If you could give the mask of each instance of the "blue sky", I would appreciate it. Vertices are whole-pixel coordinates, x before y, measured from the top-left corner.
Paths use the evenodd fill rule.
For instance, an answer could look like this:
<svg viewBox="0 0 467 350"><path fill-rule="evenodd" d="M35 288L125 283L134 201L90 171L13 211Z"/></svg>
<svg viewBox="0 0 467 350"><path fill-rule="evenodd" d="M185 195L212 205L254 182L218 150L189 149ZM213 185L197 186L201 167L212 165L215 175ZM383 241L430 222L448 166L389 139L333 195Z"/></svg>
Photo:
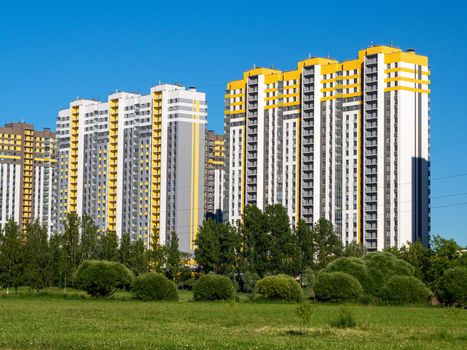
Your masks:
<svg viewBox="0 0 467 350"><path fill-rule="evenodd" d="M233 2L157 1L20 1L1 0L0 5L0 123L22 120L33 123L38 127L55 127L56 112L78 96L102 99L117 89L147 93L150 87L158 82L180 82L187 86L195 86L207 93L209 106L209 127L218 131L223 130L223 95L226 82L241 77L242 71L255 65L272 66L286 70L294 68L297 61L310 55L327 56L341 60L355 58L358 50L373 43L393 44L402 48L415 48L418 53L428 55L432 73L431 77L432 215L432 233L438 233L467 245L467 205L451 206L467 202L467 113L465 108L467 97L467 4L463 1L390 1L329 2L299 1L237 1Z"/></svg>

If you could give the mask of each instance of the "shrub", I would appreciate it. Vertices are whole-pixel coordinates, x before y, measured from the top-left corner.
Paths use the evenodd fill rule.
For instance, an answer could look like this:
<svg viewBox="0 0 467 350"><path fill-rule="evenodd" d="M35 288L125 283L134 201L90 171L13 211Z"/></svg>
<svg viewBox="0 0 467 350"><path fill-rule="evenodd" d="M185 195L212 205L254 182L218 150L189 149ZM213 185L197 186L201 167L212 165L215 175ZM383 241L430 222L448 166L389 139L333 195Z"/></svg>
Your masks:
<svg viewBox="0 0 467 350"><path fill-rule="evenodd" d="M340 312L338 318L330 323L332 327L343 328L352 328L356 326L357 324L352 309L346 306L344 306L340 308Z"/></svg>
<svg viewBox="0 0 467 350"><path fill-rule="evenodd" d="M107 297L113 294L118 289L129 289L134 278L133 273L123 265L117 262L88 260L83 262L78 268L73 277L73 287L84 290L90 295L94 297Z"/></svg>
<svg viewBox="0 0 467 350"><path fill-rule="evenodd" d="M317 276L317 280L315 286L315 295L319 300L326 301L339 302L352 300L356 300L362 297L363 293L363 290L359 281L353 276L343 272L322 272Z"/></svg>
<svg viewBox="0 0 467 350"><path fill-rule="evenodd" d="M234 286L232 282L228 277L211 273L201 276L198 281L194 283L193 288L193 296L195 300L199 301L222 300L229 300L234 298Z"/></svg>
<svg viewBox="0 0 467 350"><path fill-rule="evenodd" d="M242 282L241 284L242 288L241 288L243 292L248 293L252 293L254 290L256 283L260 278L258 274L253 272L246 272L242 274Z"/></svg>
<svg viewBox="0 0 467 350"><path fill-rule="evenodd" d="M455 305L463 307L467 306L467 268L461 266L452 268L446 270L443 275L435 284L435 291L437 296L441 302L447 305Z"/></svg>
<svg viewBox="0 0 467 350"><path fill-rule="evenodd" d="M271 300L296 301L301 301L303 298L303 294L302 290L300 286L292 277L285 275L278 275L274 276L269 276L265 277L257 282L255 288L255 296L261 298Z"/></svg>
<svg viewBox="0 0 467 350"><path fill-rule="evenodd" d="M331 262L326 266L325 271L328 272L343 272L353 276L359 281L364 291L368 293L374 293L378 289L370 275L367 268L362 259L355 257L342 257L344 258L339 258Z"/></svg>
<svg viewBox="0 0 467 350"><path fill-rule="evenodd" d="M178 296L175 284L160 273L146 273L141 275L136 278L133 284L132 291L135 297L135 298L145 300L178 300Z"/></svg>
<svg viewBox="0 0 467 350"><path fill-rule="evenodd" d="M310 324L312 316L312 315L314 311L313 305L308 302L301 302L298 306L296 310L296 313L300 320L303 327L305 327Z"/></svg>
<svg viewBox="0 0 467 350"><path fill-rule="evenodd" d="M363 260L373 284L376 295L378 291L392 276L412 276L414 272L414 267L409 263L403 260L397 258L392 254L388 252L376 252L368 254L363 257Z"/></svg>
<svg viewBox="0 0 467 350"><path fill-rule="evenodd" d="M381 300L389 303L396 304L412 303L427 302L430 292L428 288L418 279L412 276L392 276L381 289L379 294L381 298Z"/></svg>

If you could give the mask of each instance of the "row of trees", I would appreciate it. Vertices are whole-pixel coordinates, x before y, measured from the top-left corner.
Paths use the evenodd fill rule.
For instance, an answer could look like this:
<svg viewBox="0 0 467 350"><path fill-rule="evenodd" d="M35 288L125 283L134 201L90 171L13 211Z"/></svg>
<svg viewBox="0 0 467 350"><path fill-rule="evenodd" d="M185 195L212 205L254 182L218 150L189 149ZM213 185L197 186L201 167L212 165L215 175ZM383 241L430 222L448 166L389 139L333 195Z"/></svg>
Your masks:
<svg viewBox="0 0 467 350"><path fill-rule="evenodd" d="M246 206L243 222L235 228L225 223L217 223L207 220L200 228L196 242L195 259L200 270L207 273L212 272L231 276L232 274L250 272L262 277L267 275L284 274L295 276L302 274L308 269L318 271L326 267L328 263L340 257L363 257L366 253L365 249L355 244L344 247L335 232L333 225L325 219L320 219L310 228L303 221L299 221L297 227L292 231L286 209L280 205L270 205L264 212L253 206ZM390 248L386 250L415 267L414 275L431 287L443 274L445 270L458 266L467 267L467 255L454 240L449 240L434 235L428 248L418 241L412 244L408 243L401 248Z"/></svg>
<svg viewBox="0 0 467 350"><path fill-rule="evenodd" d="M28 226L26 233L23 235L17 223L12 220L8 221L0 231L0 287L11 289L23 285L38 289L52 286L63 287L70 286L73 274L82 262L88 260L103 260L120 262L131 270L135 275L139 275L150 270L165 273L170 279L174 279L183 272L191 277L191 272L187 266L187 255L180 252L177 235L173 232L168 245L161 247L156 243L151 250L146 250L143 241L131 241L129 234L124 234L120 240L114 232L108 232L103 235L98 233L98 228L90 217L86 216L80 219L76 214L69 214L61 234L52 235L49 240L46 228L35 222Z"/></svg>
<svg viewBox="0 0 467 350"><path fill-rule="evenodd" d="M354 244L344 248L335 232L333 226L328 220L320 219L310 228L303 220L299 221L297 226L293 231L286 210L281 204L268 206L264 212L252 205L245 208L244 219L236 228L226 223L217 223L213 221L205 221L199 230L196 242L195 258L201 271L229 275L239 272L250 272L255 273L262 277L266 275L279 274L298 275L308 268L318 270L325 267L329 261L340 256L360 256L364 251Z"/></svg>
<svg viewBox="0 0 467 350"><path fill-rule="evenodd" d="M15 221L9 221L0 231L0 287L9 288L25 285L38 289L50 286L66 287L70 285L73 273L84 260L106 260L121 262L137 275L150 271L161 272L171 280L181 282L191 278L194 270L203 274L211 272L228 276L233 280L242 282L240 277L248 274L263 277L267 275L284 274L292 276L302 275L309 269L318 271L326 267L328 263L340 257L362 257L367 252L357 245L343 247L330 222L321 218L311 228L300 220L295 229L291 229L288 214L282 205L270 205L264 212L253 206L246 206L243 221L235 227L225 223L217 223L212 220L205 221L199 228L193 262L189 254L180 252L177 234L173 231L166 246L160 246L157 231L153 232L154 239L149 250L142 241L131 241L129 235L124 234L120 241L115 233L99 234L98 228L89 216L80 219L76 214L69 214L62 233L48 237L46 229L36 222L29 226L24 237ZM395 256L408 262L415 267L414 275L430 286L441 277L446 269L458 266L467 266L467 254L463 254L459 245L454 241L435 236L429 249L418 242L399 248L388 249Z"/></svg>

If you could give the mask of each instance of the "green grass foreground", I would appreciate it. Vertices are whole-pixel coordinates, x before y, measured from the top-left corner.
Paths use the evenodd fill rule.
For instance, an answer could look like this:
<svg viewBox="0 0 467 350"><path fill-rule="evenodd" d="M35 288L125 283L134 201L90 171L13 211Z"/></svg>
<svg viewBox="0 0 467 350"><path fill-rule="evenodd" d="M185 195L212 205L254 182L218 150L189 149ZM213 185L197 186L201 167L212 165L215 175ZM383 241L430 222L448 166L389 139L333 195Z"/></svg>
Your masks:
<svg viewBox="0 0 467 350"><path fill-rule="evenodd" d="M70 291L70 297L62 298L50 295L34 296L23 293L0 296L0 348L13 349L122 349L324 349L465 349L467 345L467 310L427 307L351 306L358 325L350 329L333 328L329 324L338 317L340 305L315 304L310 324L303 328L296 313L297 304L265 303L248 302L244 296L240 303L214 302L210 303L190 302L191 294L187 292L180 293L180 302L144 302L133 300L123 293L107 300L90 299L75 291Z"/></svg>

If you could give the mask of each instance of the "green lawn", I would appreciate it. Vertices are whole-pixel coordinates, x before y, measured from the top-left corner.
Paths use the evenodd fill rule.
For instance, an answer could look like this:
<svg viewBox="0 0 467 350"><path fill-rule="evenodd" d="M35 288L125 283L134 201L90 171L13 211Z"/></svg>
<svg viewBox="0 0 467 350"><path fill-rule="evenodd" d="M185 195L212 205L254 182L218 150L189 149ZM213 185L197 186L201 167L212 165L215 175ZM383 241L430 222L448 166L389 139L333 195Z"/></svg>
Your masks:
<svg viewBox="0 0 467 350"><path fill-rule="evenodd" d="M124 348L145 349L342 349L467 349L467 311L427 307L400 307L352 306L358 326L351 329L331 328L330 323L339 315L339 305L316 304L310 325L304 330L295 312L296 304L251 303L244 298L240 303L199 303L190 301L191 295L185 291L178 302L142 302L129 299L128 295L121 294L112 300L74 299L62 299L47 297L0 297L0 349L30 348L117 349Z"/></svg>

